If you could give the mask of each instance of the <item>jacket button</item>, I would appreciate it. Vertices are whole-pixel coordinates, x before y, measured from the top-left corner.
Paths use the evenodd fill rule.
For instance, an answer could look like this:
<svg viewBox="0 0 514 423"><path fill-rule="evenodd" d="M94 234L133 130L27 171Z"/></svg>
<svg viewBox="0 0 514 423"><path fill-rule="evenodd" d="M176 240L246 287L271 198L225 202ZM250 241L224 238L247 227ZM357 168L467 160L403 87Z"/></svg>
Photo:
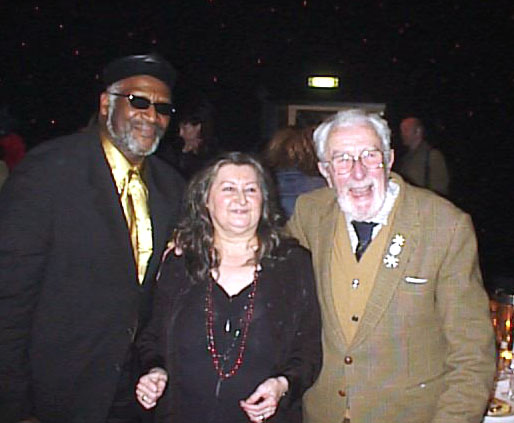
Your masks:
<svg viewBox="0 0 514 423"><path fill-rule="evenodd" d="M114 367L116 371L116 372L120 373L122 369L120 364L115 364Z"/></svg>
<svg viewBox="0 0 514 423"><path fill-rule="evenodd" d="M130 327L128 329L127 327L127 332L130 338L130 341L134 343L136 331L134 328Z"/></svg>
<svg viewBox="0 0 514 423"><path fill-rule="evenodd" d="M339 396L343 397L347 396L346 395L345 391L341 390L338 391Z"/></svg>
<svg viewBox="0 0 514 423"><path fill-rule="evenodd" d="M344 361L345 364L349 364L348 365L353 363L353 358L350 356L345 356Z"/></svg>

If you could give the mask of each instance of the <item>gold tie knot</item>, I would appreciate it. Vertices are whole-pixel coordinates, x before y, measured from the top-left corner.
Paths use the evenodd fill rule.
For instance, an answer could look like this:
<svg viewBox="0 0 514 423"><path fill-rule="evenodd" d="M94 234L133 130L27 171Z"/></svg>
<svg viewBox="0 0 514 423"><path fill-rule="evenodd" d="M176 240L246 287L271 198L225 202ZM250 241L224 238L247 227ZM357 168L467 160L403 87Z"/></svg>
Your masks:
<svg viewBox="0 0 514 423"><path fill-rule="evenodd" d="M130 169L128 172L128 183L131 184L136 184L140 182L141 180L141 178L140 173L138 169Z"/></svg>
<svg viewBox="0 0 514 423"><path fill-rule="evenodd" d="M142 180L141 175L138 169L130 169L128 173L127 189L130 196L132 196L135 201L140 201L140 199L146 197L146 188Z"/></svg>

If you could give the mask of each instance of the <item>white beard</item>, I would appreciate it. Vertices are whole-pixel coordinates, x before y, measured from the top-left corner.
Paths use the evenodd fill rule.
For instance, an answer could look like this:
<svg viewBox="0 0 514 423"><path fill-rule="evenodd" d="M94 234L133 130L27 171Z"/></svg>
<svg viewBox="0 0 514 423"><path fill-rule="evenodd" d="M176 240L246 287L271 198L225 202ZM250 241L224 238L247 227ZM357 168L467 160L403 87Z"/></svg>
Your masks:
<svg viewBox="0 0 514 423"><path fill-rule="evenodd" d="M364 221L369 221L377 215L384 203L385 199L385 190L382 196L379 194L376 183L372 183L373 197L372 204L364 210L360 209L354 205L349 189L345 189L345 192L337 196L338 204L340 208L347 216L349 220Z"/></svg>
<svg viewBox="0 0 514 423"><path fill-rule="evenodd" d="M132 122L128 120L124 122L123 126L118 135L114 129L113 120L115 106L110 103L106 125L109 133L114 143L120 150L125 151L139 157L145 157L154 153L158 147L160 140L164 134L164 130L156 125L154 125L156 135L151 147L152 148L146 150L142 148L136 138L132 134ZM149 125L149 124L142 122L139 119L136 123L143 125Z"/></svg>

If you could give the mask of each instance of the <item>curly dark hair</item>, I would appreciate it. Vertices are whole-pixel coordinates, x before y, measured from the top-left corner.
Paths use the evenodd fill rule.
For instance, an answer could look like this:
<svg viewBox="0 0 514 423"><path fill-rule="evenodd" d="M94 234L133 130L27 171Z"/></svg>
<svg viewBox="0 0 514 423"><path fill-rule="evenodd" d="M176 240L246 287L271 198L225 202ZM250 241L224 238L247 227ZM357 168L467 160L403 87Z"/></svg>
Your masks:
<svg viewBox="0 0 514 423"><path fill-rule="evenodd" d="M214 230L212 222L207 206L208 198L213 182L221 167L230 164L240 166L247 165L252 167L256 172L260 189L262 193L262 208L261 215L257 230L258 246L254 256L255 263L260 263L263 258L273 257L281 241L280 230L280 215L276 204L274 186L269 174L255 157L241 152L229 152L220 155L202 170L196 174L190 182L185 194L184 209L184 217L178 226L173 237L176 246L182 250L185 258L187 272L194 281L204 280L208 276L210 270L219 267L220 261L220 256L214 245Z"/></svg>

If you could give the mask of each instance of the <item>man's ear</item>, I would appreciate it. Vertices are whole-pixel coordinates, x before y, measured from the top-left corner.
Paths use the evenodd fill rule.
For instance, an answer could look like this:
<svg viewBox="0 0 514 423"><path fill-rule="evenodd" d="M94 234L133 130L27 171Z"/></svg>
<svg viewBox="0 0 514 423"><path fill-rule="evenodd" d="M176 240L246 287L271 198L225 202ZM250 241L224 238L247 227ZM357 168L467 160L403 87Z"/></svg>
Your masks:
<svg viewBox="0 0 514 423"><path fill-rule="evenodd" d="M109 100L108 93L104 91L100 96L99 113L100 116L105 117L108 115L109 105Z"/></svg>
<svg viewBox="0 0 514 423"><path fill-rule="evenodd" d="M394 161L395 156L394 153L394 149L391 149L389 154L389 158L388 171L391 171Z"/></svg>
<svg viewBox="0 0 514 423"><path fill-rule="evenodd" d="M333 187L332 182L330 174L327 169L327 164L324 162L318 162L318 169L321 174L326 180L329 187Z"/></svg>

